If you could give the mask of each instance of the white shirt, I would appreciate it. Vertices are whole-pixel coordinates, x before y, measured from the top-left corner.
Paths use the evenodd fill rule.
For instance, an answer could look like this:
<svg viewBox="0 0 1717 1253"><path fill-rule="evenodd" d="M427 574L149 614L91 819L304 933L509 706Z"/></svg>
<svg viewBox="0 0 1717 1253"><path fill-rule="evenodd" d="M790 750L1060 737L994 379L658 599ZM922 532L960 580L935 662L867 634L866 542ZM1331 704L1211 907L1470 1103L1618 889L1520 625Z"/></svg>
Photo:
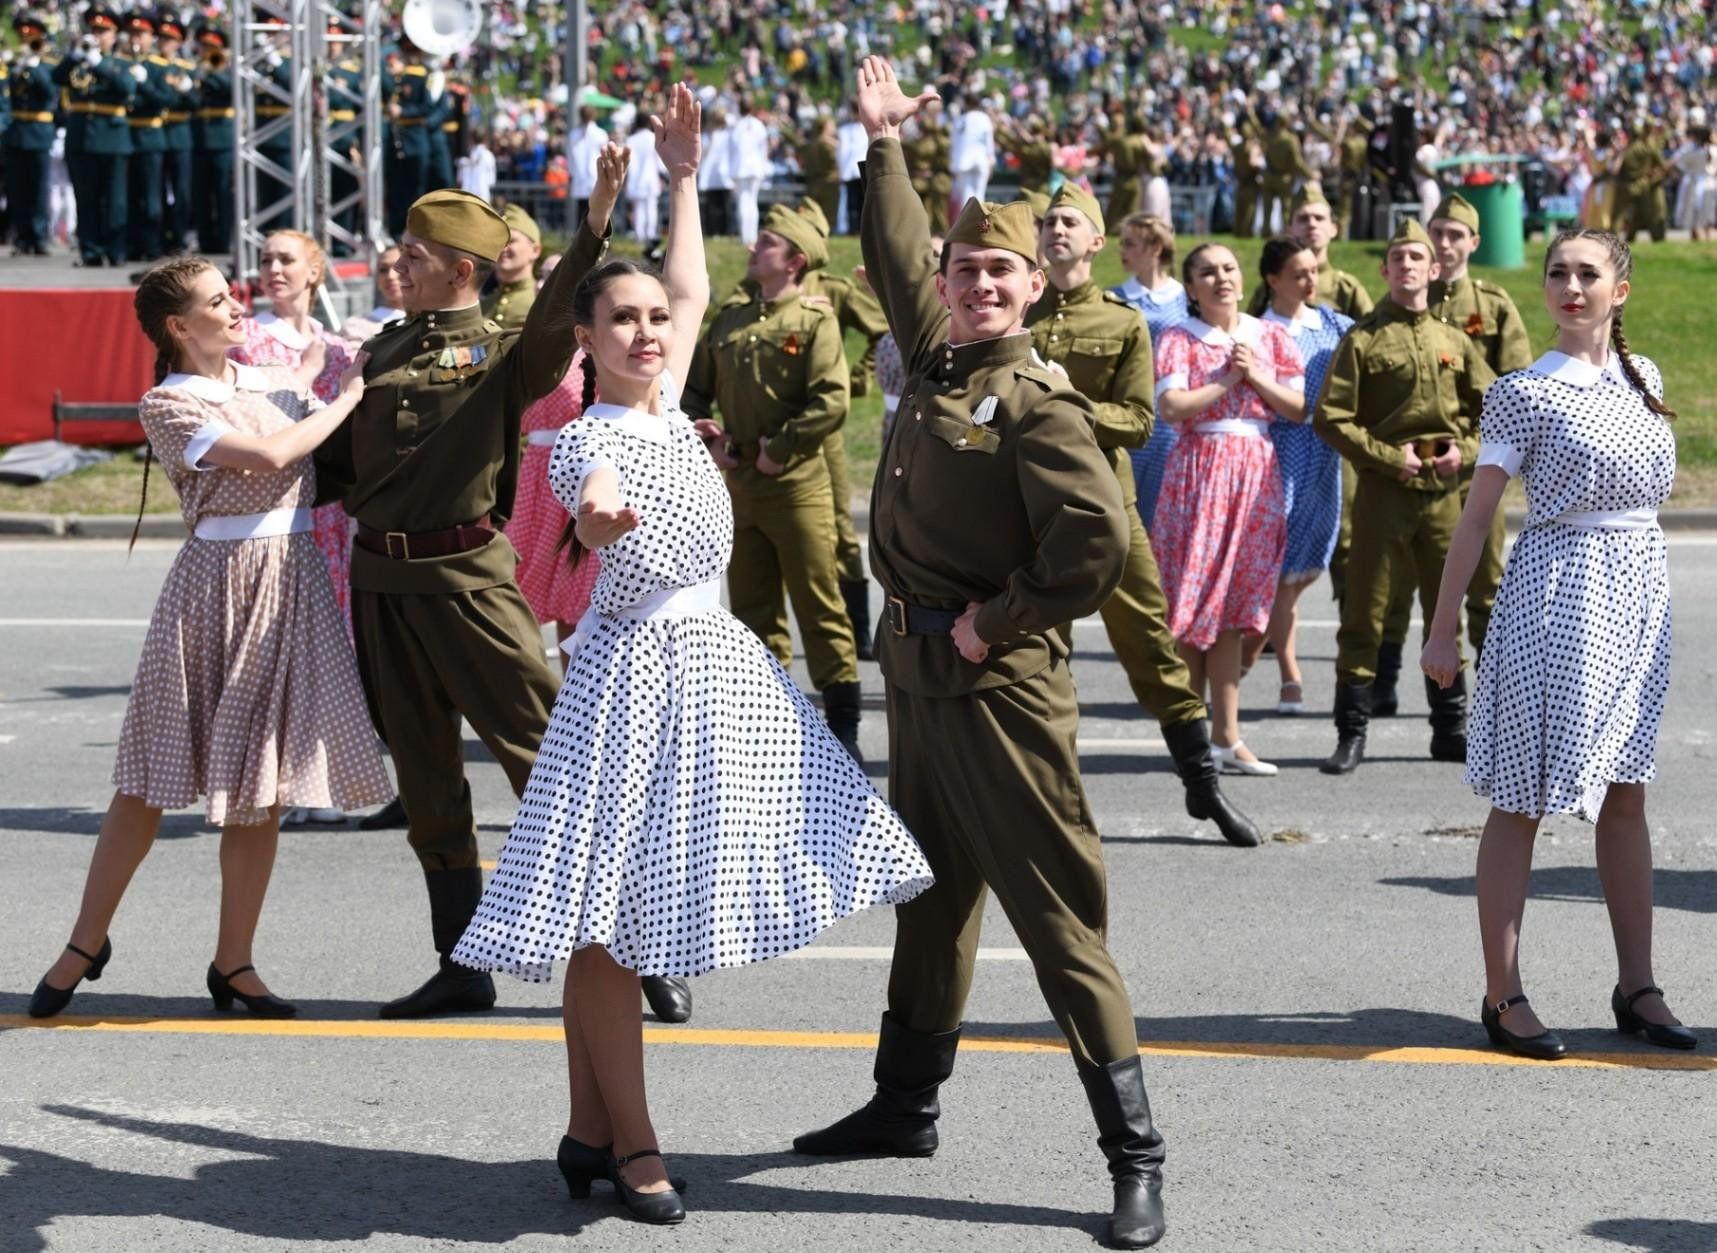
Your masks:
<svg viewBox="0 0 1717 1253"><path fill-rule="evenodd" d="M733 177L737 179L767 179L773 171L770 159L768 130L760 119L753 115L740 118L731 128L734 153Z"/></svg>
<svg viewBox="0 0 1717 1253"><path fill-rule="evenodd" d="M984 109L973 108L965 111L956 121L951 142L951 172L964 173L981 170L986 171L993 169L996 160L993 124Z"/></svg>
<svg viewBox="0 0 1717 1253"><path fill-rule="evenodd" d="M625 145L631 152L625 185L625 194L630 199L642 199L662 194L664 168L656 154L656 138L652 130L644 129L635 132L627 138Z"/></svg>
<svg viewBox="0 0 1717 1253"><path fill-rule="evenodd" d="M856 180L860 177L859 164L865 157L870 143L861 122L851 121L841 125L837 132L837 159L840 177L843 182Z"/></svg>
<svg viewBox="0 0 1717 1253"><path fill-rule="evenodd" d="M729 190L733 187L734 171L734 159L731 126L725 125L709 129L703 137L703 147L697 176L699 190Z"/></svg>
<svg viewBox="0 0 1717 1253"><path fill-rule="evenodd" d="M576 200L589 200L594 193L597 177L597 159L608 138L606 132L592 121L576 135L569 148L569 195Z"/></svg>
<svg viewBox="0 0 1717 1253"><path fill-rule="evenodd" d="M468 153L460 157L457 163L458 181L461 189L485 199L489 199L496 179L496 160L483 142L478 142Z"/></svg>

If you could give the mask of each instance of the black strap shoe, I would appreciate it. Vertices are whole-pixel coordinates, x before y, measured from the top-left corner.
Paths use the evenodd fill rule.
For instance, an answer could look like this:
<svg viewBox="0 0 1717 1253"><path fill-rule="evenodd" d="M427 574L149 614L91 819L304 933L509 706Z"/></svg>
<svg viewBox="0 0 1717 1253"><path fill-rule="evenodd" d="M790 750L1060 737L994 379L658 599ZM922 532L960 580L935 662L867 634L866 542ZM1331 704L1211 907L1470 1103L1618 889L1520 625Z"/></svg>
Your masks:
<svg viewBox="0 0 1717 1253"><path fill-rule="evenodd" d="M1567 1047L1556 1034L1547 1030L1532 1036L1518 1036L1501 1025L1501 1019L1509 1010L1529 1002L1524 994L1500 1000L1493 1006L1486 1000L1481 1007L1481 1022L1492 1044L1526 1058L1537 1060L1556 1060L1566 1056Z"/></svg>
<svg viewBox="0 0 1717 1253"><path fill-rule="evenodd" d="M620 1171L629 1163L644 1157L662 1158L658 1149L649 1148L618 1158L610 1157L609 1166L617 1197L633 1217L643 1222L658 1225L670 1225L683 1222L686 1216L685 1206L671 1179L669 1189L659 1192L645 1193L636 1191L627 1185Z"/></svg>
<svg viewBox="0 0 1717 1253"><path fill-rule="evenodd" d="M1185 801L1188 815L1196 819L1214 821L1226 841L1238 847L1257 847L1262 841L1262 833L1252 821L1235 808L1220 787L1218 771L1212 756L1209 733L1210 725L1206 718L1160 728L1185 789Z"/></svg>
<svg viewBox="0 0 1717 1253"><path fill-rule="evenodd" d="M827 1127L794 1138L793 1151L812 1156L929 1157L938 1149L939 1086L950 1076L961 1032L923 1033L904 1028L885 1013L882 1022L874 1069L876 1093L864 1106Z"/></svg>
<svg viewBox="0 0 1717 1253"><path fill-rule="evenodd" d="M85 959L90 964L78 981L68 988L58 988L48 983L45 976L40 980L29 1001L27 1011L30 1017L39 1019L56 1016L68 1006L73 997L79 982L99 980L112 955L111 938L105 938L98 954L92 955L70 943L65 946L67 950Z"/></svg>
<svg viewBox="0 0 1717 1253"><path fill-rule="evenodd" d="M683 1024L691 1019L693 1007L692 996L687 979L673 977L641 976L640 981L641 990L655 1017L662 1022L672 1024Z"/></svg>
<svg viewBox="0 0 1717 1253"><path fill-rule="evenodd" d="M206 983L216 1011L230 1011L236 999L258 1017L274 1019L291 1018L298 1012L295 1005L268 994L253 995L245 993L232 986L230 981L240 975L255 972L254 965L245 965L225 974L220 973L212 962L207 970Z"/></svg>
<svg viewBox="0 0 1717 1253"><path fill-rule="evenodd" d="M1633 1006L1640 999L1651 994L1662 996L1662 989L1649 984L1624 997L1618 985L1612 992L1611 1007L1615 1017L1618 1031L1627 1036L1642 1032L1649 1043L1661 1047L1690 1050L1697 1046L1697 1037L1687 1028L1678 1024L1665 1024L1648 1021L1634 1011Z"/></svg>

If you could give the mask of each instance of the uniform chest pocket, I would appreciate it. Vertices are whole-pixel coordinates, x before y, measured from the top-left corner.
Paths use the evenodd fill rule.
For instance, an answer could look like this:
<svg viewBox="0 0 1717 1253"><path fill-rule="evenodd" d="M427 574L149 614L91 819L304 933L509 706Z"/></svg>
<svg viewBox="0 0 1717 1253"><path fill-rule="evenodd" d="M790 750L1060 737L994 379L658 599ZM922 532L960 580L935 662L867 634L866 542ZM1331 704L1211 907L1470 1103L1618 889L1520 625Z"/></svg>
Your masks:
<svg viewBox="0 0 1717 1253"><path fill-rule="evenodd" d="M1409 384L1416 370L1415 359L1409 354L1397 349L1386 349L1368 354L1365 372L1370 377L1392 383Z"/></svg>
<svg viewBox="0 0 1717 1253"><path fill-rule="evenodd" d="M1094 336L1075 336L1072 340L1065 365L1070 381L1081 390L1092 396L1104 394L1115 373L1124 345L1122 339Z"/></svg>
<svg viewBox="0 0 1717 1253"><path fill-rule="evenodd" d="M802 396L805 388L806 363L810 349L810 335L806 332L790 330L773 330L768 332L754 332L755 339L744 346L752 361L752 377L774 399Z"/></svg>
<svg viewBox="0 0 1717 1253"><path fill-rule="evenodd" d="M929 434L958 453L993 454L1000 448L1000 435L988 425L978 426L967 420L928 412L925 416L925 427Z"/></svg>

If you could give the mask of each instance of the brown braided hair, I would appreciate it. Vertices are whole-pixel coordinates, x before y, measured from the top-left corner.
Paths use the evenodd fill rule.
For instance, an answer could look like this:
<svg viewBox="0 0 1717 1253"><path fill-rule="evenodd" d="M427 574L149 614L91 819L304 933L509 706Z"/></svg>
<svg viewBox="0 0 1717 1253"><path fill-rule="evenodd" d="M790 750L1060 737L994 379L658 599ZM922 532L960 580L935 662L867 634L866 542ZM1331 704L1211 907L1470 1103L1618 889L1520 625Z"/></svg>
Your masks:
<svg viewBox="0 0 1717 1253"><path fill-rule="evenodd" d="M142 329L156 348L153 379L158 386L172 371L177 362L177 345L166 326L167 318L184 315L190 303L192 285L203 272L215 268L207 259L193 256L175 258L155 266L145 273L134 295L134 312ZM144 469L138 512L127 550L129 555L137 542L146 506L152 448L147 442L144 448Z"/></svg>
<svg viewBox="0 0 1717 1253"><path fill-rule="evenodd" d="M1612 232L1588 228L1563 230L1555 238L1545 253L1544 274L1546 279L1551 260L1557 249L1568 243L1583 240L1595 242L1604 248L1618 283L1630 279L1632 264L1631 248L1622 237ZM1641 395L1649 409L1669 422L1678 415L1647 387L1627 343L1623 328L1624 302L1613 307L1610 334L1611 344L1625 377Z"/></svg>

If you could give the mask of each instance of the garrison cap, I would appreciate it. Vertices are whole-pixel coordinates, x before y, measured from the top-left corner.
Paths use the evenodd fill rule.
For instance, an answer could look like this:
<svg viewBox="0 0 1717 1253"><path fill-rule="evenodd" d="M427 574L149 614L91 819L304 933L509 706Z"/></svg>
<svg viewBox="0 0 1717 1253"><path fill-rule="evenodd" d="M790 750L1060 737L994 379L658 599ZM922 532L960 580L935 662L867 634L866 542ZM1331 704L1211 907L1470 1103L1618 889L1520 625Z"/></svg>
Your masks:
<svg viewBox="0 0 1717 1253"><path fill-rule="evenodd" d="M1400 244L1419 244L1435 255L1430 237L1416 217L1405 217L1389 241L1385 254Z"/></svg>
<svg viewBox="0 0 1717 1253"><path fill-rule="evenodd" d="M528 212L517 203L509 203L502 212L502 217L510 230L517 230L539 246L542 242L540 228Z"/></svg>
<svg viewBox="0 0 1717 1253"><path fill-rule="evenodd" d="M770 208L760 227L781 237L806 258L808 269L816 269L828 263L827 243L811 219L785 204L776 204Z"/></svg>
<svg viewBox="0 0 1717 1253"><path fill-rule="evenodd" d="M1085 215L1098 233L1102 233L1104 226L1104 215L1095 197L1083 187L1071 181L1065 181L1049 200L1048 208L1052 210L1058 208L1071 208Z"/></svg>
<svg viewBox="0 0 1717 1253"><path fill-rule="evenodd" d="M830 237L831 229L826 214L818 203L813 199L805 198L796 206L796 212L809 221L816 230L826 241Z"/></svg>
<svg viewBox="0 0 1717 1253"><path fill-rule="evenodd" d="M1476 208L1458 193L1451 193L1443 199L1434 212L1433 219L1446 219L1465 225L1476 234L1480 231L1480 219Z"/></svg>
<svg viewBox="0 0 1717 1253"><path fill-rule="evenodd" d="M1034 221L1039 223L1047 215L1051 203L1050 196L1043 191L1021 188L1020 201L1030 207Z"/></svg>
<svg viewBox="0 0 1717 1253"><path fill-rule="evenodd" d="M447 188L430 192L414 202L408 212L406 229L415 236L469 253L489 262L494 262L509 243L511 229L506 220L484 199L463 190Z"/></svg>
<svg viewBox="0 0 1717 1253"><path fill-rule="evenodd" d="M1333 215L1333 208L1319 184L1309 182L1293 196L1289 209L1290 218L1304 208L1310 205L1320 204L1330 207Z"/></svg>
<svg viewBox="0 0 1717 1253"><path fill-rule="evenodd" d="M1037 221L1030 205L1017 201L1006 205L983 202L971 197L946 235L946 246L961 243L984 249L1001 249L1021 255L1033 266L1037 266L1038 248Z"/></svg>

